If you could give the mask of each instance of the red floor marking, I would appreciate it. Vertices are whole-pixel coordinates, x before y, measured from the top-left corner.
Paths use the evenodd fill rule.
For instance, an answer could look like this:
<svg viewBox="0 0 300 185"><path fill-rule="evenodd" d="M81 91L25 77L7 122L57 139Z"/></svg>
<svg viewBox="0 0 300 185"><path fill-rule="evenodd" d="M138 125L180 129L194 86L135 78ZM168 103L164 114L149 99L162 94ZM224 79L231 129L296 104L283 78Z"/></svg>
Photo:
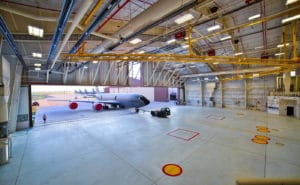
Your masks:
<svg viewBox="0 0 300 185"><path fill-rule="evenodd" d="M181 129L177 128L179 129L176 129L168 133L167 134L167 135L180 139L187 141L189 141L200 134L199 132L191 131L192 130ZM181 137L173 134L178 131L183 131L193 133L193 135L191 137L187 138Z"/></svg>

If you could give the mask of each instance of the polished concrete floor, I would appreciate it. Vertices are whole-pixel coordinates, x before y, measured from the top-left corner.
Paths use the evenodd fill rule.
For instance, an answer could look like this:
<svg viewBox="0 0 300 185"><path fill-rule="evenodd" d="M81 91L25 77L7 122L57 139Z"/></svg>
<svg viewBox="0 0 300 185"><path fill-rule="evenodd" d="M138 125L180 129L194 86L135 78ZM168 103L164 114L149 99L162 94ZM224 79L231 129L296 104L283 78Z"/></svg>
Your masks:
<svg viewBox="0 0 300 185"><path fill-rule="evenodd" d="M89 118L76 121L37 127L30 130L15 133L13 137L13 157L8 164L0 167L0 185L96 185L100 184L115 185L131 185L135 184L144 185L200 185L225 185L235 184L235 179L247 177L300 177L300 121L295 118L272 115L263 112L183 106L175 106L171 108L172 114L169 118L165 119L153 117L148 113L130 114L107 113L95 114ZM183 172L180 176L173 177L165 175L162 171L162 167L170 162L182 166ZM252 143L251 139L257 134L266 135L271 138L268 145ZM270 133L261 133L256 130L257 125L268 126Z"/></svg>

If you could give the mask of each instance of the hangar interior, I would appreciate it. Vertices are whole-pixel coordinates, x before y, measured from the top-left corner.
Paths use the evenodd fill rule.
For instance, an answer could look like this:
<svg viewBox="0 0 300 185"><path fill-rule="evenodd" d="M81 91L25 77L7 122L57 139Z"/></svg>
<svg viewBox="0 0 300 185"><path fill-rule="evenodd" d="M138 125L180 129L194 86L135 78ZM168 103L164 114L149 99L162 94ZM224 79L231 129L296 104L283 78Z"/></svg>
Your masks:
<svg viewBox="0 0 300 185"><path fill-rule="evenodd" d="M300 170L300 80L299 37L300 1L296 0L73 0L53 1L31 0L0 0L0 29L1 33L0 44L1 57L0 74L0 185L41 184L188 184L299 184ZM61 123L49 126L33 128L31 90L31 85L54 85L109 86L112 93L123 91L129 92L128 88L153 88L153 100L164 101L158 94L169 96L168 89L175 89L177 96L176 105L170 107L171 115L166 119L149 116L145 111L137 114L119 114L118 111L95 114L89 119Z"/></svg>

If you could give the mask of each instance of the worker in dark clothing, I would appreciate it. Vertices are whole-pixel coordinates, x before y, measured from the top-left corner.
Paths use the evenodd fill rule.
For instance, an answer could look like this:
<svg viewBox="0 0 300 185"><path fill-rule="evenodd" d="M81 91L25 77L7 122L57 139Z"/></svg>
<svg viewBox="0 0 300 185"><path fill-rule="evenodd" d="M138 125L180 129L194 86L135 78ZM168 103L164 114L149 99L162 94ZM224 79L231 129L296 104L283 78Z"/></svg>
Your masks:
<svg viewBox="0 0 300 185"><path fill-rule="evenodd" d="M47 118L46 114L43 114L43 119L45 125Z"/></svg>

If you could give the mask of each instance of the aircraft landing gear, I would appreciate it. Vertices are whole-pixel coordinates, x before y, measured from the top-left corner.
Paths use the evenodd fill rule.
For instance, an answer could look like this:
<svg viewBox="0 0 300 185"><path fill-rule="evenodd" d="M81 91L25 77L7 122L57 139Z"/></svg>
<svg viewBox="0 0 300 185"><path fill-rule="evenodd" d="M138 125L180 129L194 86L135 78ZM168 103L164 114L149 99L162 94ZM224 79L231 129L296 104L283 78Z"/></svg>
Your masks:
<svg viewBox="0 0 300 185"><path fill-rule="evenodd" d="M139 113L139 109L137 108L135 108L135 112L138 113Z"/></svg>

